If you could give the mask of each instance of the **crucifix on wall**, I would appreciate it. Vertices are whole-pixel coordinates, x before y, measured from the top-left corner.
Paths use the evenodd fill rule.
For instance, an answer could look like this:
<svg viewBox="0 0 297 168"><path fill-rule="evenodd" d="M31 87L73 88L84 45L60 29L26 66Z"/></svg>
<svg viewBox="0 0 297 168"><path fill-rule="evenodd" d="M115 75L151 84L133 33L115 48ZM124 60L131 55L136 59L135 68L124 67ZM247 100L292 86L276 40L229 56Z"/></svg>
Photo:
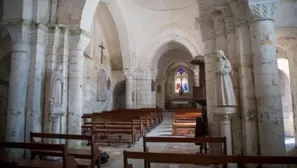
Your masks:
<svg viewBox="0 0 297 168"><path fill-rule="evenodd" d="M103 62L103 58L104 54L103 56L103 51L105 48L103 44L103 42L100 43L102 44L98 46L101 48L101 65Z"/></svg>

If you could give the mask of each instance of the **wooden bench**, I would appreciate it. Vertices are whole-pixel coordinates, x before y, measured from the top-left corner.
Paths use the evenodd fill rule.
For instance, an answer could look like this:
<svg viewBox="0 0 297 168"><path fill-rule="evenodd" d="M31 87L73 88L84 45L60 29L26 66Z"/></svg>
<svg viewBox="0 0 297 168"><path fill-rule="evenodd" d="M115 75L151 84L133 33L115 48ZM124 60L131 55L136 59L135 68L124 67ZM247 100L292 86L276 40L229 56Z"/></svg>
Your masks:
<svg viewBox="0 0 297 168"><path fill-rule="evenodd" d="M135 125L136 130L140 131L141 135L142 136L149 131L150 127L150 125L149 116L145 114L131 113L113 112L103 112L101 113L93 113L94 116L96 116L104 118L115 118L128 119L133 119L134 127Z"/></svg>
<svg viewBox="0 0 297 168"><path fill-rule="evenodd" d="M206 146L207 143L216 143L221 144L222 148L220 149L222 149L220 154L224 155L228 155L227 154L226 137L201 137L193 138L175 137L143 137L143 152L150 152L148 146L147 148L147 143L187 143L191 143L200 144L200 153L203 153L203 148L204 149L206 149ZM150 163L146 161L145 162L145 168L150 168ZM224 167L227 167L227 165L224 165ZM205 151L204 153L206 153L206 150Z"/></svg>
<svg viewBox="0 0 297 168"><path fill-rule="evenodd" d="M176 112L172 117L172 133L175 135L181 135L190 134L194 135L195 133L196 123L196 119L202 117L202 113L200 112Z"/></svg>
<svg viewBox="0 0 297 168"><path fill-rule="evenodd" d="M4 155L3 154L0 158L0 162L3 163L9 163L13 164L14 161L15 165L16 166L20 167L33 168L73 168L77 167L77 164L73 156L69 156L68 152L67 151L66 145L60 144L44 144L30 143L10 142L0 142L0 148L13 148L24 149L37 150L50 151L54 151L60 153L63 160L63 162L59 162L42 160L36 160L18 159L10 158Z"/></svg>
<svg viewBox="0 0 297 168"><path fill-rule="evenodd" d="M90 145L90 150L86 149L68 149L68 155L72 156L76 158L84 159L88 159L91 160L91 167L95 167L97 160L97 164L98 168L100 168L101 164L100 162L101 160L101 154L99 148L99 146L95 144L94 137L93 135L82 135L64 134L60 134L40 133L35 133L31 132L30 135L30 139L32 143L37 143L36 138L41 138L41 143L45 145L45 139L55 139L76 140L83 140L87 141ZM37 156L43 157L46 156L52 156L61 157L62 153L58 151L50 150L31 150L31 158L35 158Z"/></svg>
<svg viewBox="0 0 297 168"><path fill-rule="evenodd" d="M106 117L108 118L97 116L93 116L92 121L92 134L96 137L95 141L98 142L107 142L109 146L112 143L128 143L128 146L131 147L131 145L135 143L136 139L136 130L134 124L133 119L117 118L112 118ZM103 121L107 126L109 122L110 123L116 124L112 126L102 127L100 123L98 126L98 122L102 122ZM128 135L129 140L127 141L122 139L123 134L124 135ZM119 137L119 139L115 140L116 139L112 139L112 135L115 135ZM124 124L127 127L122 127L120 126Z"/></svg>
<svg viewBox="0 0 297 168"><path fill-rule="evenodd" d="M133 152L123 151L124 168L133 168L133 165L128 163L128 159L139 159L146 160L152 163L161 163L184 164L201 164L205 165L214 164L220 164L237 163L239 168L244 168L244 164L272 164L276 165L283 164L297 164L297 156L238 156L222 155L194 154L184 154L162 153L140 152Z"/></svg>
<svg viewBox="0 0 297 168"><path fill-rule="evenodd" d="M140 115L143 114L149 114L150 118L150 123L153 129L158 123L158 117L157 112L153 110L137 109L117 109L115 110L111 110L114 112L121 112L127 114L127 113L130 114L134 114L132 113L136 114L136 113Z"/></svg>

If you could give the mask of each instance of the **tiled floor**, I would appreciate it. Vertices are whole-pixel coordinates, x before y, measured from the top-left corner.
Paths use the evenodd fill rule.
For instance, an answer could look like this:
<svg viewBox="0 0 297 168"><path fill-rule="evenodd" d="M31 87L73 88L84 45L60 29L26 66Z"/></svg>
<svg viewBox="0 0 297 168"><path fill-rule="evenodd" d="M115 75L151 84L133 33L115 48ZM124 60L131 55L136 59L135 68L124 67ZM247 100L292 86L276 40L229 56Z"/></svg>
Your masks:
<svg viewBox="0 0 297 168"><path fill-rule="evenodd" d="M143 150L142 145L142 139L135 144L135 145L130 148L127 148L127 145L123 144L124 145L108 146L101 146L101 150L106 152L110 155L110 159L108 163L102 165L102 168L123 168L123 157L122 152L123 150L132 151L141 151ZM148 146L152 152L167 152L190 153L194 153L198 150L196 145L190 144L178 144L158 143L148 143ZM172 113L170 112L166 112L168 113L164 113L164 119L163 123L149 133L147 136L172 136L171 132L172 130L171 122L171 117ZM161 164L152 164L151 168L205 168L214 167L212 166L203 166L191 165ZM133 164L133 168L143 168L143 161L139 160L128 160L130 161L128 162ZM286 143L287 149L295 148L294 147L294 143L292 138L286 138Z"/></svg>

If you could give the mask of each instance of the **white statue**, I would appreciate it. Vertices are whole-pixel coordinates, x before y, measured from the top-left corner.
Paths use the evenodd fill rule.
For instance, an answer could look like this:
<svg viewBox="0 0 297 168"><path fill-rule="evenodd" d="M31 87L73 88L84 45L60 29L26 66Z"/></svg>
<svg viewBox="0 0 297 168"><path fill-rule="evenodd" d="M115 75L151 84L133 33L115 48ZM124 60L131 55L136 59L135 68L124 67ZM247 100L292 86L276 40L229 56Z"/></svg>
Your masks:
<svg viewBox="0 0 297 168"><path fill-rule="evenodd" d="M217 105L234 106L238 105L237 104L236 99L230 74L232 74L232 67L230 62L226 57L223 50L218 50L217 53L216 73L217 77Z"/></svg>
<svg viewBox="0 0 297 168"><path fill-rule="evenodd" d="M64 86L63 77L63 72L62 70L63 68L61 64L60 65L59 64L53 73L52 76L52 93L51 97L53 97L54 98L53 103L54 107L58 107L62 106L63 100L63 84Z"/></svg>

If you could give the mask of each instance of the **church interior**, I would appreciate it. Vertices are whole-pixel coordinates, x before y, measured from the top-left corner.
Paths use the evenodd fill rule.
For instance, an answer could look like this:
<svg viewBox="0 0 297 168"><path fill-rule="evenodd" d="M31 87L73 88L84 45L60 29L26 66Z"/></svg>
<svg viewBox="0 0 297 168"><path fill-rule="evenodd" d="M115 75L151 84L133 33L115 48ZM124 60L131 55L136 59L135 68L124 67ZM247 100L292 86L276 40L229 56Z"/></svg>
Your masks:
<svg viewBox="0 0 297 168"><path fill-rule="evenodd" d="M0 168L50 168L54 167L73 168L121 168L208 168L212 167L235 168L273 168L296 167L297 161L297 0L0 0Z"/></svg>

